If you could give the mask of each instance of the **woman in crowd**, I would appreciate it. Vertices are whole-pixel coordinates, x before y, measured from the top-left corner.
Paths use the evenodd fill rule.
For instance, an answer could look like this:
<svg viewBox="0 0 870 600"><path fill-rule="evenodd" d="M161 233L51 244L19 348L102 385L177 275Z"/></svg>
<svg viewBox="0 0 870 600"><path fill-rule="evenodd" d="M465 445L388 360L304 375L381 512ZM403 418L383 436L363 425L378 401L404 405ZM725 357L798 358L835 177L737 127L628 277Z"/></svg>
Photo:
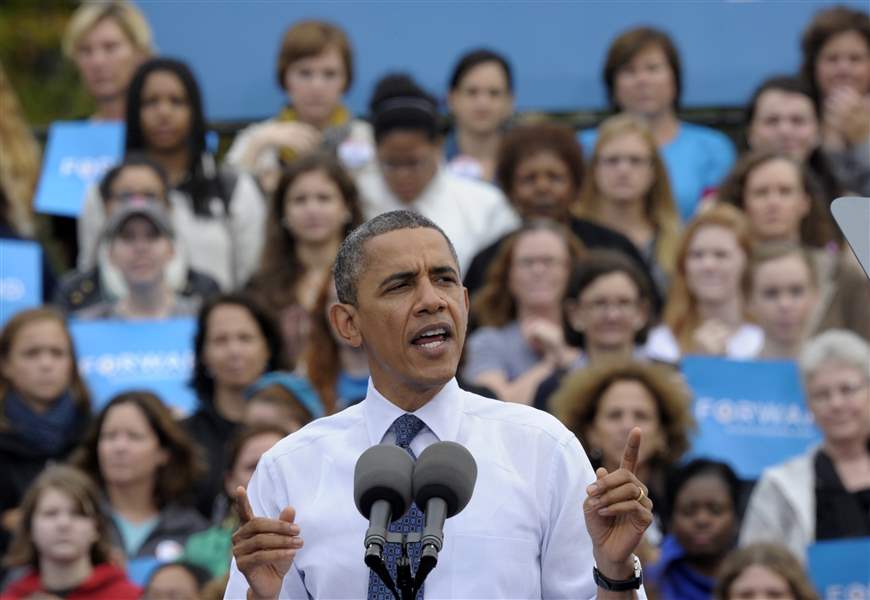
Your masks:
<svg viewBox="0 0 870 600"><path fill-rule="evenodd" d="M737 511L740 483L732 469L725 463L704 459L695 459L672 474L668 485L669 501L669 534L664 538L659 559L648 569L644 584L661 600L708 600L711 596L719 567L735 544L739 527Z"/></svg>
<svg viewBox="0 0 870 600"><path fill-rule="evenodd" d="M808 546L817 541L870 535L870 346L854 333L832 329L809 341L802 351L799 362L803 377L808 406L823 437L822 444L793 459L764 471L750 498L741 533L741 545L759 541L775 541L783 544L796 556L803 558Z"/></svg>
<svg viewBox="0 0 870 600"><path fill-rule="evenodd" d="M681 222L670 189L666 168L658 153L655 140L645 122L630 113L609 118L599 125L597 139L590 162L592 173L585 180L576 214L622 233L633 242L641 253L653 275L660 294L666 296L668 279L673 270L676 250L680 237Z"/></svg>
<svg viewBox="0 0 870 600"><path fill-rule="evenodd" d="M729 139L718 131L679 120L677 113L682 89L682 75L679 55L671 39L662 31L646 27L642 27L622 32L611 44L606 57L603 76L613 111L634 114L647 122L667 167L671 187L681 218L687 222L695 213L699 202L706 192L718 185L730 168L735 158L735 151ZM585 150L591 152L597 132L590 130L581 133L580 138Z"/></svg>
<svg viewBox="0 0 870 600"><path fill-rule="evenodd" d="M205 451L208 471L204 480L197 483L197 507L204 516L211 517L215 500L221 489L222 469L225 462L225 445L239 427L245 413L245 390L265 373L286 368L280 334L267 312L246 295L223 295L212 299L200 309L194 343L195 356L192 385L198 397L199 405L195 413L183 422L190 435Z"/></svg>
<svg viewBox="0 0 870 600"><path fill-rule="evenodd" d="M239 486L247 487L261 456L285 436L287 432L283 428L273 424L262 424L243 428L229 441L228 454L218 506L212 521L216 524L206 530L192 535L188 540L185 547L184 560L206 569L215 577L220 577L228 573L232 557L232 535L239 526L239 517L234 499L236 490Z"/></svg>
<svg viewBox="0 0 870 600"><path fill-rule="evenodd" d="M161 564L151 572L141 600L201 600L201 592L204 587L211 579L210 572L203 568L185 561L180 561Z"/></svg>
<svg viewBox="0 0 870 600"><path fill-rule="evenodd" d="M37 308L19 312L6 322L0 334L0 555L5 548L9 534L21 520L21 512L18 508L27 488L48 462L63 460L82 438L90 418L90 397L78 370L73 343L64 319L59 313L47 308Z"/></svg>
<svg viewBox="0 0 870 600"><path fill-rule="evenodd" d="M178 294L168 283L167 271L175 253L176 241L170 218L161 205L154 201L136 199L127 201L116 209L108 221L104 235L107 241L109 261L122 277L127 292L115 300L100 302L75 313L75 318L92 319L150 320L194 316L198 310L199 300Z"/></svg>
<svg viewBox="0 0 870 600"><path fill-rule="evenodd" d="M490 267L487 283L473 299L472 311L481 327L469 337L463 376L470 383L489 388L502 400L530 405L540 383L556 369L568 367L578 356L578 351L566 341L565 313L563 307L568 280L573 265L585 250L565 228L550 221L540 220L524 225L501 249L500 255Z"/></svg>
<svg viewBox="0 0 870 600"><path fill-rule="evenodd" d="M797 359L807 336L811 315L818 301L818 290L814 263L809 253L799 245L784 243L773 243L756 247L750 260L747 296L748 310L764 332L764 343L759 353L758 358L783 359Z"/></svg>
<svg viewBox="0 0 870 600"><path fill-rule="evenodd" d="M870 18L868 12L844 6L837 6L824 9L817 13L803 34L801 44L803 55L801 74L810 85L822 113L822 145L844 187L862 195L870 195L870 71Z"/></svg>
<svg viewBox="0 0 870 600"><path fill-rule="evenodd" d="M848 328L870 340L870 312L864 308L870 304L870 285L848 248L840 248L833 240L831 218L807 169L788 156L767 151L758 151L746 155L739 161L718 193L720 202L735 205L745 213L753 243L786 242L806 246L814 259L819 291L819 302L808 324L808 332L818 332L833 328Z"/></svg>
<svg viewBox="0 0 870 600"><path fill-rule="evenodd" d="M496 173L497 181L524 223L541 218L553 219L567 227L586 248L606 248L624 253L646 272L644 261L634 244L623 235L589 220L577 217L574 213L584 178L584 167L581 149L571 129L562 125L544 122L516 126L505 134L499 150ZM472 295L483 286L489 266L510 234L506 234L479 252L474 258L469 268L464 271L464 283ZM656 297L655 308L659 308L659 301Z"/></svg>
<svg viewBox="0 0 870 600"><path fill-rule="evenodd" d="M107 171L99 185L99 193L107 219L111 220L116 210L130 201L149 201L160 205L162 210L171 212L169 183L164 170L159 164L143 155L130 154L118 165ZM62 279L53 302L66 313L86 309L98 303L111 302L127 294L128 290L123 277L110 260L107 243L103 236L98 246L96 266L89 270L72 272ZM173 243L174 251L165 273L167 283L178 295L200 302L220 292L214 279L191 268L183 243Z"/></svg>
<svg viewBox="0 0 870 600"><path fill-rule="evenodd" d="M785 548L777 544L765 543L757 543L734 551L723 561L714 591L714 600L741 600L757 598L774 598L780 600L819 600L819 596L807 576L801 563Z"/></svg>
<svg viewBox="0 0 870 600"><path fill-rule="evenodd" d="M86 89L96 103L96 109L91 118L95 120L123 120L125 116L126 93L136 68L153 53L152 34L146 19L134 4L125 0L113 0L108 2L84 3L73 13L66 30L63 41L63 53L76 64Z"/></svg>
<svg viewBox="0 0 870 600"><path fill-rule="evenodd" d="M455 247L461 272L465 271L474 255L497 238L518 226L519 220L501 193L489 184L453 174L443 166L441 142L441 125L437 101L407 75L391 74L380 80L375 89L370 104L376 144L377 165L358 174L357 182L363 201L363 212L366 219L391 210L408 209L416 211L432 220L442 228Z"/></svg>
<svg viewBox="0 0 870 600"><path fill-rule="evenodd" d="M166 172L172 189L170 196L174 226L185 243L191 266L213 277L224 290L237 288L244 284L256 268L263 240L262 231L265 215L265 204L256 183L248 176L217 165L215 157L205 149L206 126L199 86L187 65L174 59L156 58L145 63L136 71L128 92L125 151L143 153L162 166ZM79 268L85 270L95 264L98 236L104 225L105 213L98 194L93 189L86 199L78 225L80 246Z"/></svg>
<svg viewBox="0 0 870 600"><path fill-rule="evenodd" d="M297 431L313 420L325 416L324 407L314 390L306 379L289 372L275 371L264 375L245 391L247 399L243 421L248 426L270 424L279 426L288 434Z"/></svg>
<svg viewBox="0 0 870 600"><path fill-rule="evenodd" d="M757 355L763 343L763 331L748 321L743 291L751 245L747 223L739 211L732 206L718 205L699 214L687 227L677 251L676 269L663 316L663 323L652 330L646 348L647 355L653 359L675 364L683 354L723 355L732 358L749 358Z"/></svg>
<svg viewBox="0 0 870 600"><path fill-rule="evenodd" d="M367 355L364 347L354 347L342 342L334 330L329 319L329 307L338 302L334 279L330 276L321 288L312 318L309 340L304 361L308 379L316 392L327 414L331 414L361 401L367 393L369 374Z"/></svg>
<svg viewBox="0 0 870 600"><path fill-rule="evenodd" d="M298 159L283 173L273 196L267 232L267 239L259 269L249 284L249 290L272 315L280 325L286 351L291 364L295 364L304 353L309 331L311 315L315 307L318 292L327 280L339 246L345 236L363 221L356 186L336 160L328 155L318 153Z"/></svg>
<svg viewBox="0 0 870 600"><path fill-rule="evenodd" d="M548 411L549 398L558 388L562 380L569 372L609 361L644 360L643 348L649 324L653 292L647 278L630 259L616 252L604 250L591 250L573 267L566 293L565 310L571 331L568 339L575 340L584 352L566 369L555 369L551 375L542 381L535 393L534 407Z"/></svg>
<svg viewBox="0 0 870 600"><path fill-rule="evenodd" d="M373 154L372 128L365 122L354 118L342 102L342 96L350 87L353 80L353 53L345 32L331 23L313 20L296 22L284 34L279 52L276 70L277 84L288 96L288 104L274 118L250 126L239 133L227 155L227 162L256 175L266 193L271 194L280 176L280 167L289 165L300 156L320 148L337 154L346 168L356 171L369 162Z"/></svg>
<svg viewBox="0 0 870 600"><path fill-rule="evenodd" d="M826 208L834 198L844 195L845 183L840 181L821 145L821 116L810 86L801 79L789 76L776 76L766 80L755 90L746 109L746 141L750 150L776 152L787 155L805 166L814 177L820 189L822 205ZM854 165L869 172L866 176L870 178L870 161L865 165Z"/></svg>
<svg viewBox="0 0 870 600"><path fill-rule="evenodd" d="M688 436L693 425L688 392L677 376L666 366L634 362L607 362L585 369L578 370L566 377L550 402L550 411L581 439L594 468L605 467L609 471L619 467L629 432L635 427L642 429L643 439L639 452L636 475L649 489L657 519L646 535L648 546L643 548L644 558L650 558L661 539L661 524L659 516L669 514L666 492L668 474L688 447Z"/></svg>
<svg viewBox="0 0 870 600"><path fill-rule="evenodd" d="M511 66L503 55L488 49L476 49L464 54L455 65L450 78L448 102L453 118L453 131L445 137L444 152L448 167L455 173L490 181L494 179L498 149L504 128L514 109L513 79Z"/></svg>
<svg viewBox="0 0 870 600"><path fill-rule="evenodd" d="M0 596L4 600L24 600L38 598L65 598L71 600L135 600L141 597L141 590L129 581L121 568L114 564L117 553L110 543L110 525L102 511L99 491L91 479L77 469L62 465L53 465L43 471L28 490L22 505L22 519L5 560L6 566L27 568L25 574L9 586Z"/></svg>
<svg viewBox="0 0 870 600"><path fill-rule="evenodd" d="M203 469L201 452L188 437L158 396L146 391L132 391L119 394L110 400L96 418L93 426L70 462L94 478L103 493L111 518L111 536L128 560L139 559L167 562L180 557L185 542L191 534L207 527L207 522L189 505L195 479Z"/></svg>

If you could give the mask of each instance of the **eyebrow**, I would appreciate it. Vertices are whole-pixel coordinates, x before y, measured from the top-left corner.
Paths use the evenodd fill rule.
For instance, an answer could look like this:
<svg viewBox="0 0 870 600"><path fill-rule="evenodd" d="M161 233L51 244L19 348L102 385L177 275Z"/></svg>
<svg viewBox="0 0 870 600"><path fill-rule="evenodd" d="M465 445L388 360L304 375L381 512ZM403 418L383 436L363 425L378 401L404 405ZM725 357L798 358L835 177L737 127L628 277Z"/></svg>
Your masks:
<svg viewBox="0 0 870 600"><path fill-rule="evenodd" d="M392 283L404 282L412 280L418 276L419 270L413 271L403 271L392 274L385 278L379 285L379 289L382 289L388 286ZM430 275L443 275L448 274L452 275L458 279L459 277L458 272L452 266L446 265L434 267L428 270Z"/></svg>

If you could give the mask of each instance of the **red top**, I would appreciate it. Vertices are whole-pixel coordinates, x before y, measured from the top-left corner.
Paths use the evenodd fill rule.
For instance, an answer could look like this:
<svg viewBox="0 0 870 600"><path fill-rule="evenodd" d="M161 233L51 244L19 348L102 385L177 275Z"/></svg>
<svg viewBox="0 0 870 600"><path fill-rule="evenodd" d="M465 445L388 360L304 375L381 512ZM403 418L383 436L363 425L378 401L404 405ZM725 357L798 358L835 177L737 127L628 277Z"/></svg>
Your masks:
<svg viewBox="0 0 870 600"><path fill-rule="evenodd" d="M90 576L80 585L65 596L65 600L138 600L142 594L142 590L128 580L124 570L110 564L101 564L94 567ZM37 592L51 593L42 587L38 574L35 570L31 570L22 578L16 581L0 596L0 600L19 600L24 599Z"/></svg>

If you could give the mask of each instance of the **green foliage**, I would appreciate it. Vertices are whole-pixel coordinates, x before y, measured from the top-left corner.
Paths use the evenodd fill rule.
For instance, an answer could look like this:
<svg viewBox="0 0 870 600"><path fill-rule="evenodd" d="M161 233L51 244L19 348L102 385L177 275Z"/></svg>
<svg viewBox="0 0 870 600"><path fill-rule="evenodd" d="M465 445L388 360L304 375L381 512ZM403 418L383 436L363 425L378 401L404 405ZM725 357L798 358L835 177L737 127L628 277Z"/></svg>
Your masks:
<svg viewBox="0 0 870 600"><path fill-rule="evenodd" d="M67 22L77 3L67 0L3 0L3 7L0 11L0 59L20 100L27 120L34 128L41 129L54 120L80 118L94 110L92 102L80 84L75 66L62 55L61 41Z"/></svg>

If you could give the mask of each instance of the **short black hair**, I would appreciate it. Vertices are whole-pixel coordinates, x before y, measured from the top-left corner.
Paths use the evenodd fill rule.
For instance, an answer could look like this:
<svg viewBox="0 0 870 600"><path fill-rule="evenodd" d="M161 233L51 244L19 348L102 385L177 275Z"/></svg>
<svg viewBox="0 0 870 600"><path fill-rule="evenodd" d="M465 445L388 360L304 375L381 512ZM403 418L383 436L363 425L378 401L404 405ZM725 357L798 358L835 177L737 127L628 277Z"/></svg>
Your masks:
<svg viewBox="0 0 870 600"><path fill-rule="evenodd" d="M689 481L699 476L712 476L721 480L726 486L734 511L738 513L739 498L741 487L739 479L732 468L724 462L703 458L696 458L684 465L672 473L668 479L668 498L666 519L670 521L674 511L678 495Z"/></svg>
<svg viewBox="0 0 870 600"><path fill-rule="evenodd" d="M101 180L98 188L100 196L104 204L108 203L112 195L112 187L122 171L128 167L143 167L150 168L160 179L164 194L163 200L168 201L168 194L170 189L170 185L166 171L161 165L144 154L139 152L133 152L126 155L122 161L107 171Z"/></svg>
<svg viewBox="0 0 870 600"><path fill-rule="evenodd" d="M242 293L229 293L216 296L206 301L200 309L197 320L197 327L194 339L194 365L191 384L201 402L211 404L214 392L214 379L204 363L204 349L207 332L208 320L212 312L221 305L234 305L245 309L257 323L261 333L264 337L269 351L269 357L264 373L279 370L286 370L286 361L282 338L277 325L271 316L249 295Z"/></svg>
<svg viewBox="0 0 870 600"><path fill-rule="evenodd" d="M394 130L405 130L420 131L433 141L439 138L444 128L438 110L438 103L434 96L425 91L410 75L403 73L393 73L384 77L377 83L370 102L370 110L376 143L380 143L385 135Z"/></svg>
<svg viewBox="0 0 870 600"><path fill-rule="evenodd" d="M476 66L487 63L497 63L502 69L506 79L508 91L512 93L514 88L512 69L510 64L504 55L489 49L483 48L479 48L470 51L462 55L454 67L449 82L449 88L452 92L457 89L461 83L465 75Z"/></svg>
<svg viewBox="0 0 870 600"><path fill-rule="evenodd" d="M159 565L151 571L144 589L147 591L157 574L163 570L173 567L179 567L185 570L193 577L196 582L197 589L201 590L208 582L212 580L212 575L210 571L202 566L183 560L164 563Z"/></svg>

